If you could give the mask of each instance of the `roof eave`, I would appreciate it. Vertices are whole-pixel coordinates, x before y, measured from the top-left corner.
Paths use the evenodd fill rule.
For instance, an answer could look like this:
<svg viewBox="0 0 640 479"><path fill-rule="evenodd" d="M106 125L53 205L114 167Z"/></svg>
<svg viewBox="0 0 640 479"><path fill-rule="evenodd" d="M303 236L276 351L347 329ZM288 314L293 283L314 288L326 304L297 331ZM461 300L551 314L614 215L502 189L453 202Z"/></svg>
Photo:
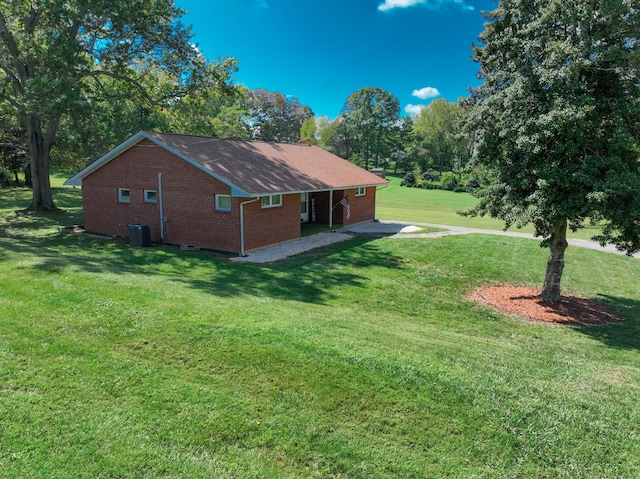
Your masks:
<svg viewBox="0 0 640 479"><path fill-rule="evenodd" d="M245 197L253 196L243 189L218 176L208 169L160 141L144 131L139 132L91 164L71 178L64 182L63 185L70 186L81 186L82 179L100 168L110 161L141 141L143 139L147 139L187 162L198 169L215 178L230 187L232 196Z"/></svg>
<svg viewBox="0 0 640 479"><path fill-rule="evenodd" d="M328 186L320 188L301 190L274 191L264 192L255 192L248 194L248 196L255 197L265 196L270 195L277 195L279 194L284 195L289 194L312 193L316 193L320 192L353 189L361 187L376 187L387 186L391 183L386 180L382 182L367 184L340 186Z"/></svg>
<svg viewBox="0 0 640 479"><path fill-rule="evenodd" d="M140 131L124 142L94 162L89 165L74 176L63 183L63 185L70 186L81 186L83 178L94 172L112 159L121 154L136 144L144 138L152 139L144 132Z"/></svg>

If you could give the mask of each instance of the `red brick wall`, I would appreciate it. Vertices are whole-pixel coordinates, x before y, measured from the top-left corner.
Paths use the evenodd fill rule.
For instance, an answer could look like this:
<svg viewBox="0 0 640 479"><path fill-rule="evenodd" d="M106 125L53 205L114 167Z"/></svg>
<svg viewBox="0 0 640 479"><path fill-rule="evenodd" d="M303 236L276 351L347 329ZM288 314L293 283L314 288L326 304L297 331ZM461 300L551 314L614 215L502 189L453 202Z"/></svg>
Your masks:
<svg viewBox="0 0 640 479"><path fill-rule="evenodd" d="M240 203L249 198L232 198L231 212L215 211L215 194L231 194L228 186L148 140L145 139L82 180L85 229L90 232L128 237L128 224L147 223L150 227L152 241L160 241L160 204L144 203L143 189L158 190L158 173L162 172L162 187L163 213L167 220L165 224L165 242L171 244L184 244L225 251L240 252ZM300 237L299 208L300 195L288 195L283 198L285 206L262 210L259 202L245 206L245 250ZM127 204L118 203L117 188L129 188L131 203Z"/></svg>
<svg viewBox="0 0 640 479"><path fill-rule="evenodd" d="M356 196L356 189L349 189L344 191L344 195L348 197L350 208L350 220L343 219L342 214L343 210L342 206L336 207L335 212L341 211L338 214L344 225L350 225L365 221L372 220L375 218L375 209L376 187L367 187L365 196Z"/></svg>
<svg viewBox="0 0 640 479"><path fill-rule="evenodd" d="M143 191L147 189L159 192L158 173L162 173L162 193L165 234L165 242L169 244L183 244L224 251L241 252L240 223L240 204L251 198L232 198L232 207L230 213L215 210L215 194L231 194L230 187L150 141L145 139L83 179L82 188L85 228L88 232L129 237L128 224L145 223L150 225L151 240L156 242L161 240L160 203L144 203ZM259 200L244 206L245 238L245 251L300 237L300 194L283 195L283 206L263 209ZM375 187L370 187L365 196L355 197L355 190L345 190L351 205L351 218L344 225L373 219L375 214ZM328 223L329 192L311 194L316 200L316 222ZM118 203L117 188L128 188L130 192L130 204ZM334 208L334 224L343 224L342 205ZM339 192L334 192L334 205L340 200Z"/></svg>
<svg viewBox="0 0 640 479"><path fill-rule="evenodd" d="M283 205L278 207L262 208L260 201L244 205L245 239L245 250L248 250L300 237L301 232L300 209L300 194L283 195Z"/></svg>

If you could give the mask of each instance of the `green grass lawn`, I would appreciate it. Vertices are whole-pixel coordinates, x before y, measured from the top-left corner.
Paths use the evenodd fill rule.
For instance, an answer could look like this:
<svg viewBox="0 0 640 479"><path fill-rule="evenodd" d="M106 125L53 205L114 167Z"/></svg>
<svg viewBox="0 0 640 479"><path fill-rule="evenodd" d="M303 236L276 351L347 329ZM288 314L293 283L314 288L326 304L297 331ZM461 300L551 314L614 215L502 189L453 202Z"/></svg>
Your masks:
<svg viewBox="0 0 640 479"><path fill-rule="evenodd" d="M494 282L540 286L547 254L532 240L476 235L423 239L359 238L270 265L238 264L175 248L131 248L121 243L56 231L58 225L82 223L78 190L56 187L57 203L67 211L52 215L14 212L28 204L28 190L0 190L0 477L7 478L406 478L638 478L640 474L640 274L637 259L570 247L563 282L566 291L596 298L616 309L626 320L620 324L590 328L549 327L504 316L464 299L474 287Z"/></svg>
<svg viewBox="0 0 640 479"><path fill-rule="evenodd" d="M400 187L401 176L388 175L386 179L392 183L387 187L377 191L377 217L381 219L389 219L401 221L441 224L495 230L500 230L504 228L504 223L489 217L464 217L457 212L469 210L477 204L477 200L471 194L440 190L428 190L416 188ZM583 229L574 232L568 231L568 237L589 240L602 229L588 225ZM533 233L533 227L529 226L520 230L514 226L509 231L519 231L527 233Z"/></svg>

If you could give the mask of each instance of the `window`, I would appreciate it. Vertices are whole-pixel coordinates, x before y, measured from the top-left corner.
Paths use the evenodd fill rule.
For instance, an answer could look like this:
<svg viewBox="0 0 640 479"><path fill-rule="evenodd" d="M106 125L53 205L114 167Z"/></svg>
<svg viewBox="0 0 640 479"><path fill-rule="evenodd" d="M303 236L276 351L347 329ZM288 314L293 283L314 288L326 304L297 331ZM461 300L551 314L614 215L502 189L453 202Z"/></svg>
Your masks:
<svg viewBox="0 0 640 479"><path fill-rule="evenodd" d="M278 194L274 195L261 196L261 200L262 208L266 208L282 206L282 195Z"/></svg>
<svg viewBox="0 0 640 479"><path fill-rule="evenodd" d="M118 188L118 201L121 203L130 203L130 192L128 188Z"/></svg>
<svg viewBox="0 0 640 479"><path fill-rule="evenodd" d="M215 196L216 200L216 210L225 211L230 211L231 209L231 195L218 194Z"/></svg>
<svg viewBox="0 0 640 479"><path fill-rule="evenodd" d="M356 190L355 196L365 196L366 194L366 187L357 187Z"/></svg>
<svg viewBox="0 0 640 479"><path fill-rule="evenodd" d="M144 202L151 203L157 203L157 194L156 190L144 190Z"/></svg>

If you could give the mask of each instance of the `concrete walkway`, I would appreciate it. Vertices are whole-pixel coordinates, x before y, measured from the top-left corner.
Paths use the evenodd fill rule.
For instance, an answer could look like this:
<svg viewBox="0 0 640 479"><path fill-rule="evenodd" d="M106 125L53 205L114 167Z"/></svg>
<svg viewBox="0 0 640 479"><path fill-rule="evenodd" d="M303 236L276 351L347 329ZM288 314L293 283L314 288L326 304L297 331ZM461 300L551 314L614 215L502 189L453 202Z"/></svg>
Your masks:
<svg viewBox="0 0 640 479"><path fill-rule="evenodd" d="M246 256L231 258L231 261L238 262L267 263L273 262L311 250L347 240L359 235L379 237L404 238L436 238L450 235L469 234L485 234L541 240L531 234L498 230L492 230L426 223L412 223L382 220L378 222L370 221L338 229L332 232L321 233L254 250L247 251ZM602 247L596 242L577 239L568 239L569 245L619 254L623 254L610 245ZM422 227L431 227L443 230L438 232L423 233L419 232ZM639 253L634 257L640 257Z"/></svg>
<svg viewBox="0 0 640 479"><path fill-rule="evenodd" d="M467 234L475 233L493 235L533 239L538 241L542 240L532 234L526 233L498 230L492 230L455 226L426 223L411 223L417 226L432 227L448 230L444 232L439 235ZM603 247L597 242L579 239L567 238L568 245L607 252L622 255L626 254L616 249L614 245L607 245ZM392 224L407 225L405 223L390 221L386 221L383 223ZM633 257L640 258L640 253L636 253ZM401 234L400 237L410 237L410 235ZM432 234L437 235L437 233Z"/></svg>

